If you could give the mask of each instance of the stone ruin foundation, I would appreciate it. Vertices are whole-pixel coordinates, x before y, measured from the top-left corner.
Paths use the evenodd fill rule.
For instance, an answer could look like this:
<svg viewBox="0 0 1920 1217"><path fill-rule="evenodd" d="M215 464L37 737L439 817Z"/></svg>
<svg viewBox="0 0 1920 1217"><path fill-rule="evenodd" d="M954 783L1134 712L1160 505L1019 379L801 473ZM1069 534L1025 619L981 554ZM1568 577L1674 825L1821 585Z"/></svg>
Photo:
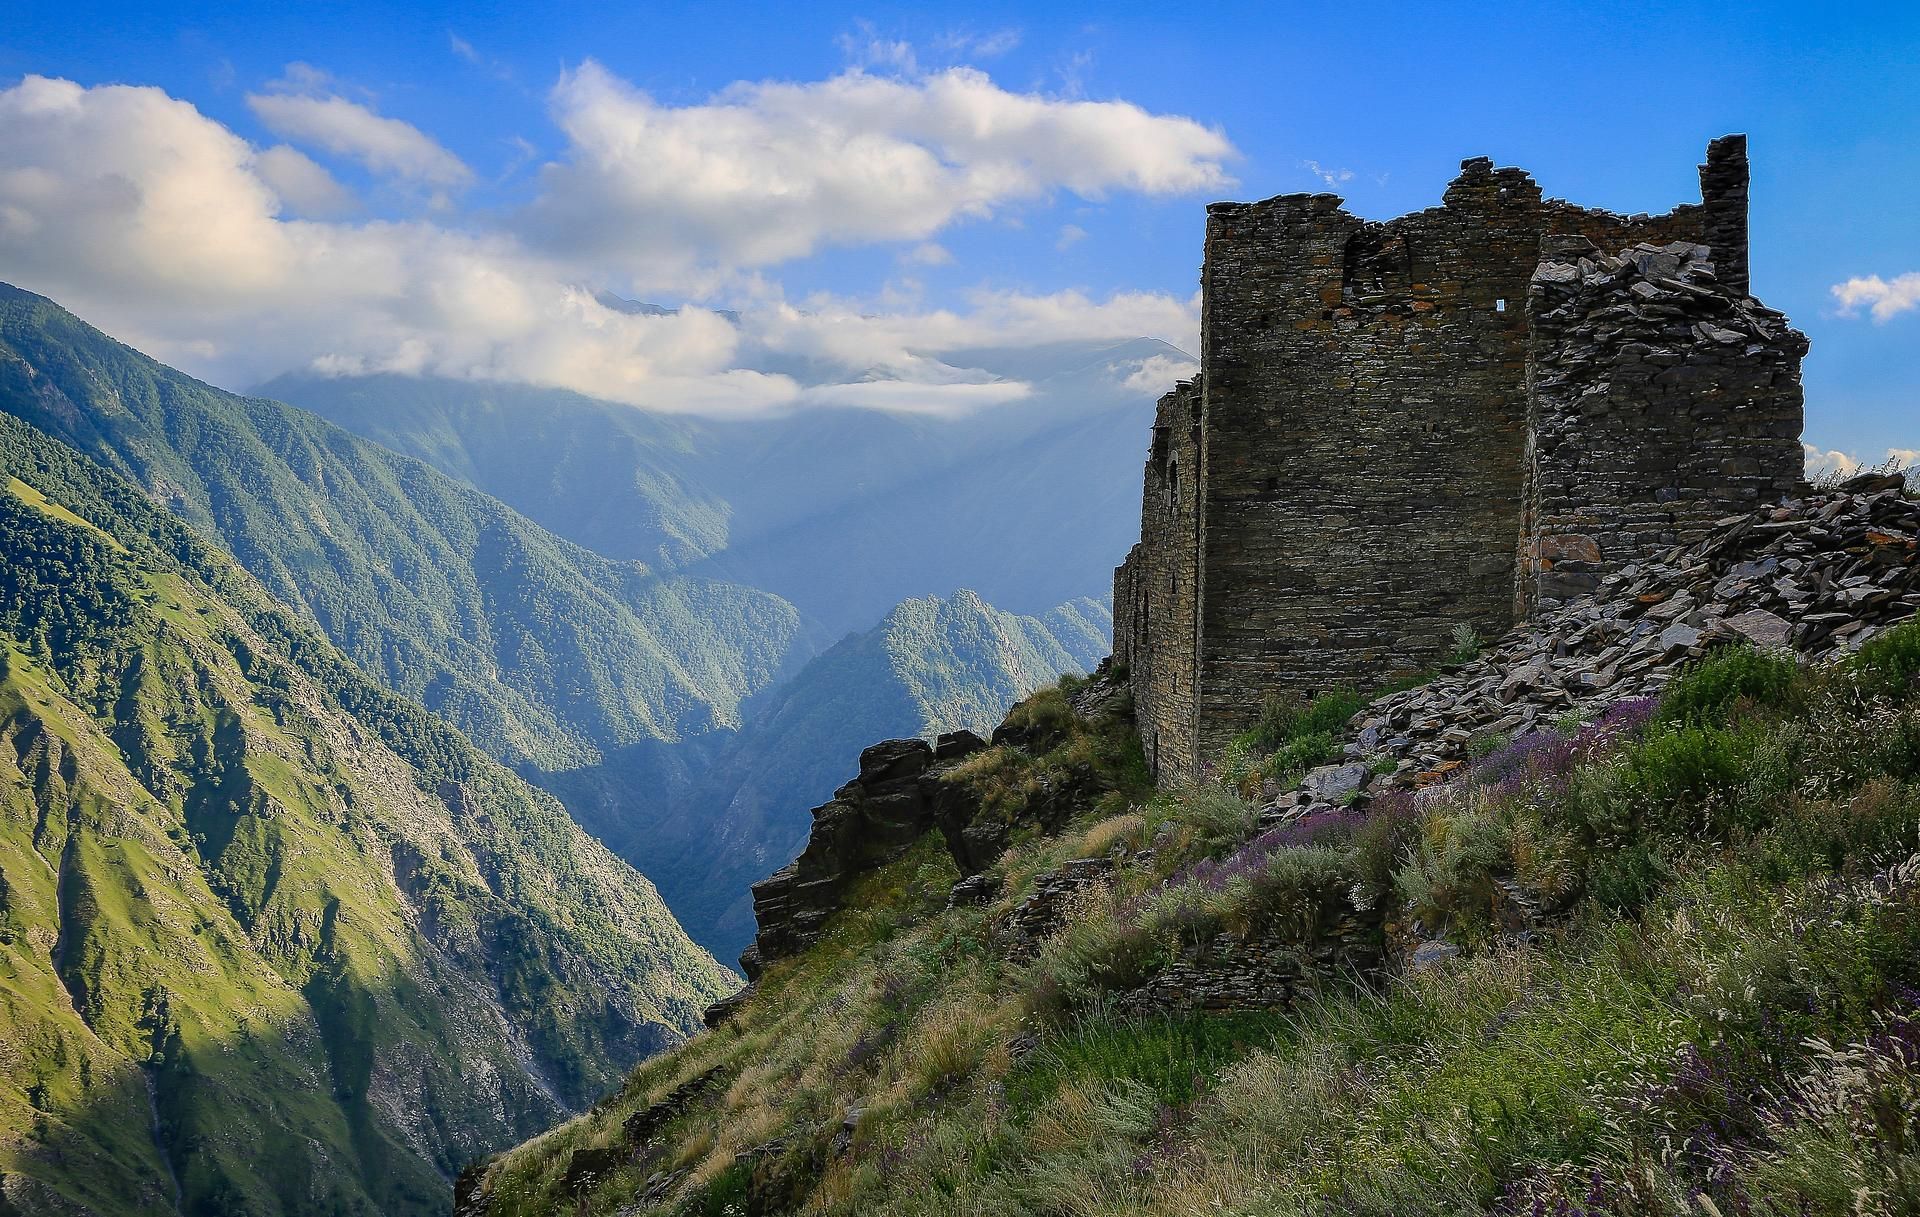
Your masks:
<svg viewBox="0 0 1920 1217"><path fill-rule="evenodd" d="M1141 539L1115 574L1115 658L1127 665L1147 758L1162 780L1185 780L1255 720L1266 696L1356 686L1428 667L1446 654L1459 624L1495 636L1529 613L1594 587L1604 575L1701 536L1714 520L1777 499L1800 485L1803 337L1748 295L1746 138L1715 139L1700 170L1701 200L1660 215L1623 216L1547 198L1526 172L1469 159L1437 207L1378 224L1355 217L1331 194L1299 194L1209 207L1202 281L1201 373L1159 401L1144 482Z"/></svg>

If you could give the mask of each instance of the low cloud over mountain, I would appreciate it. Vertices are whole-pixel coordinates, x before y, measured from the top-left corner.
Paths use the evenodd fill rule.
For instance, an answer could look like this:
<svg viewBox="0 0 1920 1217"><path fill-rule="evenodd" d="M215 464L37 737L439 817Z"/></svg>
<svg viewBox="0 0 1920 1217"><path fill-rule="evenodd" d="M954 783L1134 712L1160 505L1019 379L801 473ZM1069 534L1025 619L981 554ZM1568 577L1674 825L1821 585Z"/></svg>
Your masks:
<svg viewBox="0 0 1920 1217"><path fill-rule="evenodd" d="M1156 335L1184 345L1196 329L1193 302L1157 293L975 290L959 308L926 306L907 283L875 300L822 294L791 302L768 268L836 246L898 244L910 250L941 231L1065 194L1091 200L1122 191L1157 197L1223 188L1234 148L1214 129L1130 104L1011 92L971 67L884 77L855 68L820 82L737 84L698 104L663 104L590 61L563 73L548 99L565 150L540 170L532 198L492 210L458 201L475 174L454 150L303 64L246 99L255 119L284 142L262 146L160 88L27 77L0 96L0 265L6 279L61 298L154 354L222 383L244 385L291 368L512 380L566 388L645 407L727 416L829 404L949 414L1022 401L1026 389L940 357L955 348ZM607 286L635 296L738 303L738 324L700 307L637 314L608 307L596 294ZM768 366L804 359L807 378Z"/></svg>

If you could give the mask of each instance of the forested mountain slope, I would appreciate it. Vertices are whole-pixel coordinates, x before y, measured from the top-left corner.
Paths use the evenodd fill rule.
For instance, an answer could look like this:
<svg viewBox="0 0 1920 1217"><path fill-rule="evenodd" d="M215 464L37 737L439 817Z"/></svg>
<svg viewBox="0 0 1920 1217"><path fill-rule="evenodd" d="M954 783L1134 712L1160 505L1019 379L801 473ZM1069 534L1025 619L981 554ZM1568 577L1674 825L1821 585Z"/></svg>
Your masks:
<svg viewBox="0 0 1920 1217"><path fill-rule="evenodd" d="M324 639L139 490L11 417L0 421L0 1045L0 1214L420 1215L447 1210L446 1178L470 1157L523 1137L589 1102L638 1059L679 1039L732 978L685 937L648 882L575 827L559 804L482 755L440 720L373 684Z"/></svg>
<svg viewBox="0 0 1920 1217"><path fill-rule="evenodd" d="M638 564L611 561L552 534L481 492L285 404L216 390L115 342L46 299L0 284L0 410L20 417L120 473L222 544L277 597L307 613L343 651L395 690L438 711L494 756L552 771L598 762L603 750L647 739L676 739L737 721L738 702L773 678L799 629L796 612L775 596L707 578L659 575Z"/></svg>

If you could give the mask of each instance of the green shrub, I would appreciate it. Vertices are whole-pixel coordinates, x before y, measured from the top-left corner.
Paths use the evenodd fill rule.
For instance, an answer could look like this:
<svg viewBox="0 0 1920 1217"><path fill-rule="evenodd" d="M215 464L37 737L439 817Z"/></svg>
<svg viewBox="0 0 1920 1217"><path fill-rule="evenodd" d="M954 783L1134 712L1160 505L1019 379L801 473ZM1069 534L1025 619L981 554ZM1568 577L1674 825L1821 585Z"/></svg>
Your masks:
<svg viewBox="0 0 1920 1217"><path fill-rule="evenodd" d="M1701 835L1723 840L1732 830L1756 828L1769 818L1773 802L1793 785L1792 743L1759 723L1748 723L1733 727L1688 726L1655 730L1624 754L1626 782L1645 829L1676 835Z"/></svg>
<svg viewBox="0 0 1920 1217"><path fill-rule="evenodd" d="M1656 721L1661 724L1684 725L1722 725L1748 707L1790 708L1805 688L1805 674L1790 653L1760 650L1745 645L1723 648L1690 665L1669 686L1662 697Z"/></svg>
<svg viewBox="0 0 1920 1217"><path fill-rule="evenodd" d="M1193 852L1197 854L1211 854L1247 839L1256 823L1257 809L1248 801L1219 786L1202 785L1179 789L1167 797L1168 817L1174 822L1190 829Z"/></svg>
<svg viewBox="0 0 1920 1217"><path fill-rule="evenodd" d="M1920 619L1914 619L1897 626L1865 644L1849 663L1849 669L1869 692L1901 699L1912 697L1920 690Z"/></svg>
<svg viewBox="0 0 1920 1217"><path fill-rule="evenodd" d="M1011 734L1027 740L1027 750L1034 755L1041 755L1062 743L1070 736L1077 719L1062 687L1057 686L1039 691L1014 706L1004 720L1003 728Z"/></svg>
<svg viewBox="0 0 1920 1217"><path fill-rule="evenodd" d="M1224 924L1244 936L1260 933L1274 934L1306 950L1338 944L1352 912L1352 894L1360 877L1352 850L1320 847L1279 849L1243 879L1229 883L1222 906Z"/></svg>
<svg viewBox="0 0 1920 1217"><path fill-rule="evenodd" d="M1460 664L1469 662L1479 657L1485 649L1485 642L1475 627L1468 623L1463 622L1455 625L1451 634L1452 648L1449 657L1450 662Z"/></svg>
<svg viewBox="0 0 1920 1217"><path fill-rule="evenodd" d="M1849 869L1855 859L1880 859L1920 837L1920 792L1898 780L1882 777L1868 780L1851 792L1840 797L1792 800L1764 841L1755 865L1770 879L1782 881L1818 871L1841 873Z"/></svg>
<svg viewBox="0 0 1920 1217"><path fill-rule="evenodd" d="M1337 755L1336 737L1330 732L1316 731L1297 735L1290 738L1261 764L1260 773L1262 777L1284 785L1290 785L1298 781L1309 769L1327 763Z"/></svg>
<svg viewBox="0 0 1920 1217"><path fill-rule="evenodd" d="M1471 760L1479 760L1498 752L1512 741L1511 734L1489 731L1476 734L1469 739L1466 746L1467 757Z"/></svg>
<svg viewBox="0 0 1920 1217"><path fill-rule="evenodd" d="M1283 695L1270 696L1263 702L1259 718L1255 726L1238 740L1253 754L1278 750L1296 738L1312 735L1337 735L1349 720L1367 704L1367 698L1353 689L1336 689L1318 695L1304 704L1295 696Z"/></svg>
<svg viewBox="0 0 1920 1217"><path fill-rule="evenodd" d="M1296 696L1274 694L1263 699L1259 715L1254 726L1237 740L1249 753L1270 750L1289 735L1301 716L1304 708Z"/></svg>
<svg viewBox="0 0 1920 1217"><path fill-rule="evenodd" d="M1078 919L1056 932L1032 967L1024 1001L1030 1014L1043 1020L1057 1019L1073 1011L1084 1009L1103 994L1121 992L1138 986L1167 964L1169 943L1140 926L1123 918L1108 915Z"/></svg>
<svg viewBox="0 0 1920 1217"><path fill-rule="evenodd" d="M1506 906L1511 902L1500 881L1511 875L1512 826L1492 810L1432 817L1415 841L1411 857L1395 874L1395 886L1407 913L1432 931L1445 930L1469 942L1487 941L1511 920Z"/></svg>
<svg viewBox="0 0 1920 1217"><path fill-rule="evenodd" d="M1409 797L1384 807L1381 800L1376 800L1367 816L1354 829L1352 840L1353 865L1360 880L1370 892L1386 892L1394 886L1394 875L1409 858L1421 831L1421 822L1411 811L1412 803Z"/></svg>
<svg viewBox="0 0 1920 1217"><path fill-rule="evenodd" d="M1337 689L1317 695L1303 713L1296 729L1296 733L1315 732L1338 733L1367 703L1367 697L1352 689Z"/></svg>
<svg viewBox="0 0 1920 1217"><path fill-rule="evenodd" d="M1584 896L1601 908L1616 913L1630 913L1646 905L1673 879L1675 873L1672 867L1650 842L1638 839L1617 849L1598 852L1593 856L1585 877Z"/></svg>

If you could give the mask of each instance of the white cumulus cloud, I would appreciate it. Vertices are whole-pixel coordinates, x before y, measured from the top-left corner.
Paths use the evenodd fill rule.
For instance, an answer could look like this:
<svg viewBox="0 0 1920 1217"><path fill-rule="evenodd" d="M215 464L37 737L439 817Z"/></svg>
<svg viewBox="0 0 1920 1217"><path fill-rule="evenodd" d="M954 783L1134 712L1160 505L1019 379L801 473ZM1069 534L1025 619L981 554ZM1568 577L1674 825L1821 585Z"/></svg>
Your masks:
<svg viewBox="0 0 1920 1217"><path fill-rule="evenodd" d="M924 242L903 252L900 256L901 260L911 265L930 266L942 266L951 264L954 260L953 254L943 246L934 242Z"/></svg>
<svg viewBox="0 0 1920 1217"><path fill-rule="evenodd" d="M1920 466L1920 449L1888 448L1879 460L1866 460L1854 454L1838 449L1824 450L1813 444L1803 442L1806 476L1813 481L1846 479L1869 468L1910 471Z"/></svg>
<svg viewBox="0 0 1920 1217"><path fill-rule="evenodd" d="M1235 152L1222 134L1184 117L1155 115L1124 101L1071 101L1005 91L976 69L956 68L909 80L850 71L821 82L738 84L697 105L663 105L590 61L564 76L551 97L555 119L571 141L567 157L543 169L543 195L526 214L526 232L540 245L654 277L692 277L700 267L761 267L804 256L829 245L924 240L950 224L1063 190L1094 199L1116 189L1161 195L1217 188L1228 181L1223 165Z"/></svg>
<svg viewBox="0 0 1920 1217"><path fill-rule="evenodd" d="M1076 290L1042 295L1007 292L972 292L963 311L947 309L875 314L862 309L857 301L815 297L798 306L783 303L742 314L753 341L770 352L801 357L853 371L871 368L923 380L963 374L936 362L938 357L977 348L1042 345L1061 342L1115 340L1145 335L1161 336L1178 345L1198 340L1198 297L1183 301L1157 293L1118 293L1098 301Z"/></svg>
<svg viewBox="0 0 1920 1217"><path fill-rule="evenodd" d="M1907 272L1887 281L1877 275L1851 278L1830 288L1843 314L1852 315L1865 306L1875 322L1885 322L1900 314L1920 306L1920 272Z"/></svg>
<svg viewBox="0 0 1920 1217"><path fill-rule="evenodd" d="M331 92L272 91L247 95L248 105L262 122L280 137L358 160L374 173L440 187L462 187L472 180L472 172L457 156L410 123L379 115L367 107ZM324 79L309 69L277 84L307 90L324 86Z"/></svg>
<svg viewBox="0 0 1920 1217"><path fill-rule="evenodd" d="M1122 387L1131 391L1146 393L1157 397L1171 390L1177 381L1193 377L1199 370L1199 363L1191 358L1154 355L1139 361L1122 380Z"/></svg>
<svg viewBox="0 0 1920 1217"><path fill-rule="evenodd" d="M0 278L48 295L120 339L216 382L240 388L294 367L337 373L384 371L553 385L655 409L731 415L831 404L946 413L1019 403L1031 390L966 366L965 350L1152 335L1187 344L1197 332L1197 301L1144 292L1114 294L975 292L957 308L927 308L911 298L810 297L791 303L776 283L727 268L745 297L737 321L697 306L655 316L608 307L591 288L613 285L629 295L659 291L658 281L608 277L601 259L534 242L508 228L455 228L426 220L338 219L352 197L304 154L282 145L261 149L158 87L92 86L35 76L0 91ZM684 199L663 204L666 227L686 223ZM548 181L549 196L576 180L563 173ZM1164 167L1138 175L1141 182L1170 180ZM615 208L628 221L648 214Z"/></svg>
<svg viewBox="0 0 1920 1217"><path fill-rule="evenodd" d="M306 218L330 218L354 213L360 204L352 191L340 183L323 167L296 149L284 144L266 149L257 155L255 163L258 172L290 211Z"/></svg>

